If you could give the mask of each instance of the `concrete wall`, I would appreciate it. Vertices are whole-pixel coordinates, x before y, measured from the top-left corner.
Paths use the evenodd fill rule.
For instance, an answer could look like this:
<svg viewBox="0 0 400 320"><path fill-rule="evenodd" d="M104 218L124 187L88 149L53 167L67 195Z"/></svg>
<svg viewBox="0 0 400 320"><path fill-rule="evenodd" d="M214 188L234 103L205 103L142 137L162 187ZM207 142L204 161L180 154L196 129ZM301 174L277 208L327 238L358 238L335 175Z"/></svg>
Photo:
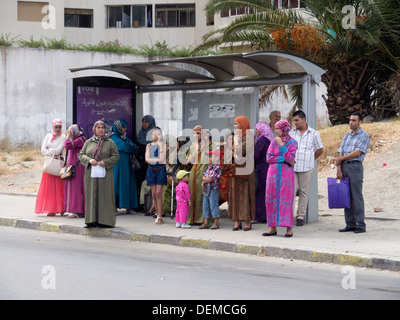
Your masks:
<svg viewBox="0 0 400 320"><path fill-rule="evenodd" d="M53 50L7 47L0 47L0 139L8 138L13 144L25 142L40 144L45 136L51 129L51 123L54 118L61 118L65 125L66 117L66 81L71 78L91 75L103 76L124 77L115 72L95 71L85 71L72 74L69 68L116 63L147 61L148 57L107 53ZM170 93L143 94L144 114L154 114L158 125L167 128L171 125L181 129L182 107L182 92L174 92Z"/></svg>

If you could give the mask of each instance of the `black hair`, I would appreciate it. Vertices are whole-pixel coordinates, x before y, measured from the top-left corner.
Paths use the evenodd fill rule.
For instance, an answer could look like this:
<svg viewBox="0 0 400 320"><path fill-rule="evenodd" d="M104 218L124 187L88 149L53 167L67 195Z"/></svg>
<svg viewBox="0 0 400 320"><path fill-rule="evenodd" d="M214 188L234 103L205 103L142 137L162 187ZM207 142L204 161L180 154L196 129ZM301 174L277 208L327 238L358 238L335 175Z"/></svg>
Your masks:
<svg viewBox="0 0 400 320"><path fill-rule="evenodd" d="M297 116L302 119L306 119L306 114L301 110L299 110L293 113L293 117Z"/></svg>
<svg viewBox="0 0 400 320"><path fill-rule="evenodd" d="M358 112L354 112L350 115L353 116L358 116L359 120L359 121L363 121L363 116Z"/></svg>

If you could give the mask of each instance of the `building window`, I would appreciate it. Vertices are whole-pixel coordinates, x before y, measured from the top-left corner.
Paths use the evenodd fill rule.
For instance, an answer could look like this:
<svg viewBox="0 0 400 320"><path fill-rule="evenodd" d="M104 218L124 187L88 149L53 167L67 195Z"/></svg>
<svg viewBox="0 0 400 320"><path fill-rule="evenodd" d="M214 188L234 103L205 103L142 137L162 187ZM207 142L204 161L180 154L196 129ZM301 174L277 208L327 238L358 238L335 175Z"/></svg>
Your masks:
<svg viewBox="0 0 400 320"><path fill-rule="evenodd" d="M207 26L211 26L214 25L214 15L207 15L206 24Z"/></svg>
<svg viewBox="0 0 400 320"><path fill-rule="evenodd" d="M305 5L301 3L304 1L298 0L273 0L276 7L277 6L279 8L286 9L290 9L303 8L304 6Z"/></svg>
<svg viewBox="0 0 400 320"><path fill-rule="evenodd" d="M93 28L93 10L91 9L73 9L65 8L64 11L64 26L67 27L88 28Z"/></svg>
<svg viewBox="0 0 400 320"><path fill-rule="evenodd" d="M143 27L152 27L152 5L129 5L125 6L107 6L107 28L129 28L136 27L134 28Z"/></svg>
<svg viewBox="0 0 400 320"><path fill-rule="evenodd" d="M277 8L282 9L291 9L304 8L305 6L303 1L299 0L271 0L271 4L275 5ZM234 9L229 9L225 10L220 13L221 18L228 17L233 17L246 14L252 14L253 10L250 8L242 8L238 9L232 8Z"/></svg>
<svg viewBox="0 0 400 320"><path fill-rule="evenodd" d="M42 11L44 7L49 5L49 2L38 2L22 1L18 1L17 10L17 17L18 21L25 21L42 22L42 21L48 14L47 9L44 14Z"/></svg>
<svg viewBox="0 0 400 320"><path fill-rule="evenodd" d="M239 9L234 8L222 11L221 12L221 18L226 17L233 17L246 14L250 14L253 12L252 9L248 8L241 8Z"/></svg>
<svg viewBox="0 0 400 320"><path fill-rule="evenodd" d="M166 4L156 5L155 7L156 27L195 27L196 23L195 20L195 4L172 4L174 5Z"/></svg>

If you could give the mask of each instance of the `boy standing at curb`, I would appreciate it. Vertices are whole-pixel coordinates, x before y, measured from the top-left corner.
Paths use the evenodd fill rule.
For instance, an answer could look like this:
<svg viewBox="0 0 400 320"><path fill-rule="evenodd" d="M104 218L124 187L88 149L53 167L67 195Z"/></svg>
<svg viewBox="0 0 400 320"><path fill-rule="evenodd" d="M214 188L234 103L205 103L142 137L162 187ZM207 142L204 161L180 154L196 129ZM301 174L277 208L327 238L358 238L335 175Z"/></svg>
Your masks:
<svg viewBox="0 0 400 320"><path fill-rule="evenodd" d="M209 229L209 220L211 214L214 219L214 223L211 228L212 230L219 229L219 219L220 215L219 206L219 180L222 173L220 166L220 150L215 150L209 153L209 166L203 175L202 187L203 193L203 209L204 223L198 229Z"/></svg>
<svg viewBox="0 0 400 320"><path fill-rule="evenodd" d="M177 204L176 217L176 228L191 228L191 226L186 223L189 211L189 208L191 204L191 199L189 185L188 186L189 176L190 172L184 170L180 170L176 176L179 181L179 183L176 188L176 200Z"/></svg>

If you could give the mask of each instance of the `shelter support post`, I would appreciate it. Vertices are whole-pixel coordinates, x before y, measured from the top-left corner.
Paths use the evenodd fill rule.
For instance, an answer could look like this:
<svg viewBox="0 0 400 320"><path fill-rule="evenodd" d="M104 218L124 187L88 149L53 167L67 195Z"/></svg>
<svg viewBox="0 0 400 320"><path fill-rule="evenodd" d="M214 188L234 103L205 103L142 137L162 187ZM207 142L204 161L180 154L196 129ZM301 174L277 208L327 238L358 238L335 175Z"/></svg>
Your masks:
<svg viewBox="0 0 400 320"><path fill-rule="evenodd" d="M315 79L311 76L307 76L303 84L302 104L302 108L306 115L308 125L313 128L317 129L316 97L316 87L317 83ZM319 218L318 213L318 165L316 160L315 162L314 171L311 178L309 192L309 199L307 211L305 219L305 223L318 222Z"/></svg>
<svg viewBox="0 0 400 320"><path fill-rule="evenodd" d="M142 127L142 121L144 114L143 108L144 110L143 101L143 94L136 91L136 117L135 115L136 123L136 127L138 132Z"/></svg>

